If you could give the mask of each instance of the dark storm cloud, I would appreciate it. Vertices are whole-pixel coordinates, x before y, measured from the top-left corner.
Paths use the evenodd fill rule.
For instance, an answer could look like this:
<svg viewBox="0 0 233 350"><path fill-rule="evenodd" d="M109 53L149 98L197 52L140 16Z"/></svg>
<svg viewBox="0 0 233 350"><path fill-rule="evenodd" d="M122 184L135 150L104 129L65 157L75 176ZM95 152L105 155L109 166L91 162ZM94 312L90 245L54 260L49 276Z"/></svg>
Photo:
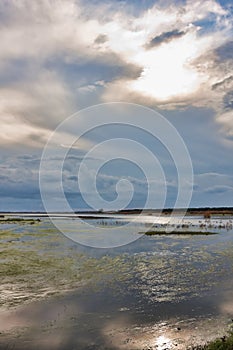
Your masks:
<svg viewBox="0 0 233 350"><path fill-rule="evenodd" d="M78 177L74 175L70 176L68 176L67 179L68 180L77 182L78 181Z"/></svg>
<svg viewBox="0 0 233 350"><path fill-rule="evenodd" d="M231 91L230 91L225 95L223 99L224 107L227 110L233 110L233 90Z"/></svg>
<svg viewBox="0 0 233 350"><path fill-rule="evenodd" d="M107 42L108 38L107 35L102 34L100 35L95 39L94 43L97 44L102 44L106 42Z"/></svg>
<svg viewBox="0 0 233 350"><path fill-rule="evenodd" d="M185 35L186 32L185 31L181 31L176 29L176 30L165 32L160 35L153 38L146 46L147 48L151 48L160 45L160 44L169 42L173 40L181 37Z"/></svg>
<svg viewBox="0 0 233 350"><path fill-rule="evenodd" d="M77 59L72 62L65 62L62 57L57 57L55 61L53 60L48 60L45 66L47 69L52 70L56 72L70 85L74 87L83 86L93 84L97 81L110 82L123 76L131 79L135 79L139 77L141 73L141 68L135 65L127 63L120 58L118 55L111 52L104 54L100 54L96 57L94 59L90 58L85 60L81 59Z"/></svg>
<svg viewBox="0 0 233 350"><path fill-rule="evenodd" d="M212 85L212 90L227 89L228 85L232 84L233 82L233 75L230 76L224 79L223 80L216 83Z"/></svg>
<svg viewBox="0 0 233 350"><path fill-rule="evenodd" d="M216 53L219 59L219 60L223 61L224 60L233 60L233 41L228 41L228 42L222 45L218 48L217 47Z"/></svg>

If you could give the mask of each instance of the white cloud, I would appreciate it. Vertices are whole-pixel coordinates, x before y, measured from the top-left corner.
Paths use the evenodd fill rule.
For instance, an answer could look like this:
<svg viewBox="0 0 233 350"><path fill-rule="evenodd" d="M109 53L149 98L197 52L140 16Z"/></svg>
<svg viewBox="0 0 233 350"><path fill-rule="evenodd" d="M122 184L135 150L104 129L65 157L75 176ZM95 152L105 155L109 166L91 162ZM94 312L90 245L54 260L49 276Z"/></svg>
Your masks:
<svg viewBox="0 0 233 350"><path fill-rule="evenodd" d="M173 108L190 104L214 108L217 113L217 120L224 125L224 129L229 135L233 134L231 112L224 110L223 97L233 87L227 85L223 88L211 88L229 77L229 70L232 66L231 59L218 63L215 49L225 43L230 37L232 26L228 12L214 0L200 1L187 1L185 5L175 4L164 7L156 5L137 16L129 15L121 8L113 10L101 4L95 7L73 0L13 1L8 3L2 2L0 8L2 15L2 22L0 34L1 47L0 56L1 61L0 68L4 74L8 68L10 74L9 63L18 65L26 61L29 71L14 81L5 79L0 86L0 117L3 128L1 142L26 142L35 146L44 142L50 130L55 128L58 123L76 110L79 100L94 92L97 97L110 101L123 100L167 108ZM61 66L85 63L91 67L98 62L102 62L102 72L106 63L114 65L118 62L126 66L126 70L112 76L107 83L101 76L95 81L87 81L86 75L88 68L79 75L74 89L71 81L72 71L68 74L62 71L61 67L56 68L57 61L61 62ZM201 21L213 22L212 28L203 34ZM154 37L166 38L166 33L170 33L165 40L158 45L152 45ZM141 68L129 76L128 71L133 66Z"/></svg>
<svg viewBox="0 0 233 350"><path fill-rule="evenodd" d="M216 111L217 119L225 126L224 130L232 134L233 126L228 113L226 115L223 108L223 99L226 92L233 88L225 83L224 89L212 89L217 82L227 79L232 69L232 60L218 59L217 49L227 43L231 38L232 24L229 20L229 13L213 0L204 2L198 1L188 1L185 6L172 5L166 8L159 8L155 6L147 11L139 18L129 18L126 25L123 20L119 21L112 26L108 25L106 31L109 38L109 47L130 63L140 66L142 70L141 76L131 79L123 77L109 83L103 98L108 101L120 100L135 102L168 109L191 105L202 107L212 108ZM200 21L213 21L212 28L203 32ZM148 45L155 38L164 37L164 41L157 45ZM165 40L167 33L171 36L170 40ZM118 40L119 36L123 40Z"/></svg>
<svg viewBox="0 0 233 350"><path fill-rule="evenodd" d="M220 187L225 186L233 188L233 176L227 174L215 173L203 173L201 174L196 174L195 177L194 182L200 192L210 188L214 188L215 186Z"/></svg>
<svg viewBox="0 0 233 350"><path fill-rule="evenodd" d="M1 120L0 139L0 143L23 143L37 147L45 144L52 130L56 127L58 122L62 120L72 109L72 98L62 82L56 74L42 69L35 78L35 80L28 80L5 87L0 88L0 116Z"/></svg>
<svg viewBox="0 0 233 350"><path fill-rule="evenodd" d="M21 57L28 58L32 58L41 61L55 54L64 54L68 60L73 53L76 58L78 55L85 56L91 51L89 45L91 45L100 31L98 21L93 18L89 20L84 17L83 10L76 1L69 1L57 0L59 1L44 0L39 2L26 0L19 1L13 1L7 6L2 3L1 8L9 22L7 26L2 25L1 32L1 58L6 59L12 59Z"/></svg>
<svg viewBox="0 0 233 350"><path fill-rule="evenodd" d="M232 111L222 112L224 113L219 113L217 116L217 120L223 127L226 134L232 137L233 135L233 109Z"/></svg>
<svg viewBox="0 0 233 350"><path fill-rule="evenodd" d="M23 122L11 115L6 115L1 117L1 129L0 133L1 143L4 144L14 145L22 142L27 145L33 147L41 146L41 144L45 143L49 135L48 130L29 125Z"/></svg>
<svg viewBox="0 0 233 350"><path fill-rule="evenodd" d="M219 26L220 17L226 15L226 11L218 4L214 1L201 2L197 1L192 3L188 2L186 6L171 6L165 9L159 9L156 6L146 12L141 18L133 20L129 19L130 29L119 28L119 23L114 25L114 29L108 33L109 38L109 47L114 51L120 54L128 62L133 63L142 67L142 74L136 79L127 79L123 78L109 84L105 97L110 100L115 98L117 90L119 99L143 100L149 103L153 102L162 105L185 103L196 103L203 104L203 91L207 96L211 88L211 84L215 83L219 76L212 75L213 71L208 68L209 61L202 62L202 66L195 64L198 58L212 51L225 42L227 35L229 35L229 26ZM215 14L216 28L212 32L202 35L199 32L201 28L194 23ZM154 38L159 36L163 33L174 31L182 31L183 35L180 35L168 41L164 40L160 45L148 48L146 45ZM122 41L116 39L121 35ZM126 45L129 40L130 44ZM124 88L120 88L123 84Z"/></svg>

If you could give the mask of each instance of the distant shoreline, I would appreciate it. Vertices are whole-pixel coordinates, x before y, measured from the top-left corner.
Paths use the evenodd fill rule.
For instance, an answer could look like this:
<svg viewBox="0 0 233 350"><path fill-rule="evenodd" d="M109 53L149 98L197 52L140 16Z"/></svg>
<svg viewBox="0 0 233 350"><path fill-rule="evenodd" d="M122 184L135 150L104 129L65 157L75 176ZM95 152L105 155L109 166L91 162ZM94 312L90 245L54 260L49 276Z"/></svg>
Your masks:
<svg viewBox="0 0 233 350"><path fill-rule="evenodd" d="M50 212L48 213L44 211L1 211L0 216L9 215L17 215L29 214L38 216L39 215L48 216L54 214L76 214L77 216L81 216L85 214L97 216L99 214L103 215L106 214L110 214L115 215L113 214L129 215L138 214L142 213L146 215L161 214L168 215L174 212L178 214L183 214L184 212L188 215L203 215L207 213L211 215L233 215L233 207L199 207L195 208L187 208L189 209L182 208L172 209L174 208L156 209L143 209L139 208L131 209L126 209L115 211L101 210L97 211L87 210L83 210L71 212Z"/></svg>

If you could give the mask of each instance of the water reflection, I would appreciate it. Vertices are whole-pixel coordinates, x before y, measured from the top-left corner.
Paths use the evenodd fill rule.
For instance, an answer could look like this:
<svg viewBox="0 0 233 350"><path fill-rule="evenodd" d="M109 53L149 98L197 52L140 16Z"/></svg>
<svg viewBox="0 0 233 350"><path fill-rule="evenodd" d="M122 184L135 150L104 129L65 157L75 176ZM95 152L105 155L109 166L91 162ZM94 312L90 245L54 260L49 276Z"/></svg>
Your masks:
<svg viewBox="0 0 233 350"><path fill-rule="evenodd" d="M55 349L59 350L72 349L129 349L152 349L163 350L171 348L184 349L191 344L201 343L221 335L230 327L233 314L232 284L233 261L233 231L221 231L220 235L208 236L162 236L142 237L132 244L112 250L108 249L98 250L77 245L62 236L45 220L39 226L28 229L21 227L16 232L20 241L4 242L4 250L17 249L25 254L33 250L42 257L47 254L55 259L61 259L65 273L65 277L56 288L61 290L61 294L48 300L26 305L13 311L2 312L0 318L0 344L3 349L7 347L17 349ZM42 269L36 276L43 283L50 283L55 277L53 273L59 274L61 264L57 270L51 270L48 276ZM35 271L28 271L28 286L35 277ZM79 288L74 288L74 277L82 282ZM21 284L21 293L25 293L25 285ZM65 264L67 256L69 260L69 269ZM16 274L10 283L16 282ZM64 289L71 291L63 295Z"/></svg>
<svg viewBox="0 0 233 350"><path fill-rule="evenodd" d="M155 342L155 345L158 350L163 350L167 349L165 350L171 349L172 345L173 345L171 339L170 339L167 337L163 335L162 335L158 337Z"/></svg>

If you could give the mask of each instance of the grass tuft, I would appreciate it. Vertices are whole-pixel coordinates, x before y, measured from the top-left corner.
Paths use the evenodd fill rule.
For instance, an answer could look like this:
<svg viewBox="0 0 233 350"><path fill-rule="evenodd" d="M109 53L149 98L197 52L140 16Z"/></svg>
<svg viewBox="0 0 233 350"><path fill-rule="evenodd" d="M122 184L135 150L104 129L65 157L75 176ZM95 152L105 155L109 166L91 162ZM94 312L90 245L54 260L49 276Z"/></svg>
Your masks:
<svg viewBox="0 0 233 350"><path fill-rule="evenodd" d="M231 332L228 336L224 336L213 341L203 346L197 346L192 349L195 350L233 350L233 332Z"/></svg>

